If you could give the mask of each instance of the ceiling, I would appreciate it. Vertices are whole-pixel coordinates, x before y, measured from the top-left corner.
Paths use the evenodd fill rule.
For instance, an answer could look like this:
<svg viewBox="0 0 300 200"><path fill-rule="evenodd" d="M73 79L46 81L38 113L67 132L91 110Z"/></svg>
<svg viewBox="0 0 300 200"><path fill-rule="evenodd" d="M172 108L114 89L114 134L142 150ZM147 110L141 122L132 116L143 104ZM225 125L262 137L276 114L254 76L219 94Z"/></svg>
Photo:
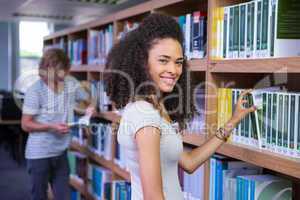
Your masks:
<svg viewBox="0 0 300 200"><path fill-rule="evenodd" d="M53 22L57 23L72 24L77 24L85 22L91 20L118 10L123 9L146 1L148 0L0 0L0 21L17 20L40 20Z"/></svg>

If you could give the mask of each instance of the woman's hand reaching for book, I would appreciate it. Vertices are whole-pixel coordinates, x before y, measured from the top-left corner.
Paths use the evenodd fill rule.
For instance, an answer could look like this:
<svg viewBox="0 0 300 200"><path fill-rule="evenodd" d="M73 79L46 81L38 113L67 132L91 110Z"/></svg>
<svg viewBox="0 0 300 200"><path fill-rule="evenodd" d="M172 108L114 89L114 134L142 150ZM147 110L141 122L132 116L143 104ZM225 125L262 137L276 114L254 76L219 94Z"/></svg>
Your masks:
<svg viewBox="0 0 300 200"><path fill-rule="evenodd" d="M239 97L232 116L230 121L236 125L246 116L250 113L255 111L256 109L256 108L253 104L251 107L247 108L244 107L243 104L247 103L247 100L245 100L245 96L251 93L252 89L248 89L248 90L243 91Z"/></svg>
<svg viewBox="0 0 300 200"><path fill-rule="evenodd" d="M255 105L248 108L242 105L247 104L247 101L245 97L253 90L251 89L248 90L243 91L239 97L232 116L230 120L225 124L223 128L219 128L217 132L216 131L216 136L220 139L227 141L227 140L231 134L232 130L236 127L241 120L250 113L255 111L256 109Z"/></svg>

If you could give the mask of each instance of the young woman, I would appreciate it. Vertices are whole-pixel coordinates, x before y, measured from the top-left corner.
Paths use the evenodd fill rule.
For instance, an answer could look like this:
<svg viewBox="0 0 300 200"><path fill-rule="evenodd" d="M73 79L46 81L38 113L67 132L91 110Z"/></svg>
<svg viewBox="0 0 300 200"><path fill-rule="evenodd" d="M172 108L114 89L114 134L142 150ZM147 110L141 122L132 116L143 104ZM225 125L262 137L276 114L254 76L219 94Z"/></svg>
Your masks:
<svg viewBox="0 0 300 200"><path fill-rule="evenodd" d="M217 148L223 144L230 135L232 130L249 112L254 111L254 107L246 109L242 107L243 102L242 97L250 91L244 92L239 99L232 117L223 128L219 129L214 136L203 145L189 152L184 152L181 135L171 123L177 122L180 130L184 129L185 121L191 117L194 109L194 105L188 106L191 100L187 98L187 66L183 50L183 37L179 26L173 18L158 14L151 14L142 22L138 28L128 34L113 48L108 57L106 66L112 74L107 78L110 97L118 109L123 109L118 132L118 141L125 152L127 165L131 176L132 200L183 200L183 195L179 183L177 170L178 164L189 173L193 172L215 152Z"/></svg>

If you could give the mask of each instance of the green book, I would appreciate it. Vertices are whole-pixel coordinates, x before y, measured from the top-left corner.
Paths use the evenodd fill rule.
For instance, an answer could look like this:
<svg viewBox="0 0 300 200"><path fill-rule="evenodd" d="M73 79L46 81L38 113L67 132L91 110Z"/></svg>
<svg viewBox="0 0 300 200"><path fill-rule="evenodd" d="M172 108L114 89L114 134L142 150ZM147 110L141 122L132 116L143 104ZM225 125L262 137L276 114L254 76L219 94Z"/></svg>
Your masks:
<svg viewBox="0 0 300 200"><path fill-rule="evenodd" d="M260 57L261 49L261 42L262 26L262 2L261 0L257 0L256 3L256 44L255 53L255 57Z"/></svg>
<svg viewBox="0 0 300 200"><path fill-rule="evenodd" d="M246 46L246 57L253 57L254 55L254 38L255 20L255 2L251 2L247 3L247 29Z"/></svg>
<svg viewBox="0 0 300 200"><path fill-rule="evenodd" d="M277 57L300 56L300 11L299 13L300 7L300 1L294 0L276 0L277 4L275 12L277 14L275 17L275 27L274 52L274 56Z"/></svg>
<svg viewBox="0 0 300 200"><path fill-rule="evenodd" d="M272 92L268 92L267 95L267 111L268 109L266 120L265 119L266 123L266 127L267 131L266 138L266 147L267 149L271 149L272 137L271 138L272 134L271 135L272 131L272 117L273 105L272 107L273 99L272 101L273 96Z"/></svg>
<svg viewBox="0 0 300 200"><path fill-rule="evenodd" d="M245 50L246 44L245 46L246 37L245 39L246 27L246 4L240 4L239 9L240 9L239 14L239 58L245 58L246 55Z"/></svg>
<svg viewBox="0 0 300 200"><path fill-rule="evenodd" d="M293 156L294 155L295 141L295 131L296 133L295 127L296 111L295 112L296 106L296 96L295 94L291 94L290 97L290 109L289 114L290 118L289 123L290 121L288 133L289 139L289 154Z"/></svg>
<svg viewBox="0 0 300 200"><path fill-rule="evenodd" d="M268 41L269 35L268 37L269 31L269 0L262 0L262 22L261 39L261 57L266 57L271 55L268 55Z"/></svg>
<svg viewBox="0 0 300 200"><path fill-rule="evenodd" d="M283 141L283 150L282 148L283 153L287 155L288 153L288 149L289 135L288 131L290 122L289 108L290 104L290 96L289 94L285 94L284 97L284 112L283 131L282 135Z"/></svg>
<svg viewBox="0 0 300 200"><path fill-rule="evenodd" d="M263 93L262 114L261 119L262 117L261 122L261 144L264 149L266 147L267 139L267 135L268 119L268 115L267 115L269 111L268 108L267 93Z"/></svg>
<svg viewBox="0 0 300 200"><path fill-rule="evenodd" d="M272 96L272 118L271 125L272 129L271 134L271 150L275 151L276 143L277 130L279 129L277 127L278 123L278 97L277 93L273 93Z"/></svg>
<svg viewBox="0 0 300 200"><path fill-rule="evenodd" d="M283 111L284 101L283 96L285 95L281 94L278 94L278 118L277 123L278 121L277 128L276 145L276 152L281 152L283 145L282 137L283 129L284 112Z"/></svg>
<svg viewBox="0 0 300 200"><path fill-rule="evenodd" d="M239 29L239 5L237 5L233 7L234 16L233 19L233 58L238 58L239 52L239 36L240 38Z"/></svg>
<svg viewBox="0 0 300 200"><path fill-rule="evenodd" d="M234 44L234 36L235 38L234 33L234 7L229 7L229 41L228 41L229 43L228 58L233 58Z"/></svg>

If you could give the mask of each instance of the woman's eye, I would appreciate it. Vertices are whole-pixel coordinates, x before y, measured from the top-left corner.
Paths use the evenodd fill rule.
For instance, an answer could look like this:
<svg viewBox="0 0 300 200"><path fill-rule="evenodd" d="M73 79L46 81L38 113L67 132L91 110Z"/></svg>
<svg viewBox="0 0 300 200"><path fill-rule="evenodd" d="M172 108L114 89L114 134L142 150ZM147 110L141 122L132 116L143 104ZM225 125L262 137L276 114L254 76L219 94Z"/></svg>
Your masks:
<svg viewBox="0 0 300 200"><path fill-rule="evenodd" d="M183 62L176 62L176 65L181 66L183 65Z"/></svg>
<svg viewBox="0 0 300 200"><path fill-rule="evenodd" d="M167 64L168 62L168 60L162 59L160 59L159 62L163 64Z"/></svg>

